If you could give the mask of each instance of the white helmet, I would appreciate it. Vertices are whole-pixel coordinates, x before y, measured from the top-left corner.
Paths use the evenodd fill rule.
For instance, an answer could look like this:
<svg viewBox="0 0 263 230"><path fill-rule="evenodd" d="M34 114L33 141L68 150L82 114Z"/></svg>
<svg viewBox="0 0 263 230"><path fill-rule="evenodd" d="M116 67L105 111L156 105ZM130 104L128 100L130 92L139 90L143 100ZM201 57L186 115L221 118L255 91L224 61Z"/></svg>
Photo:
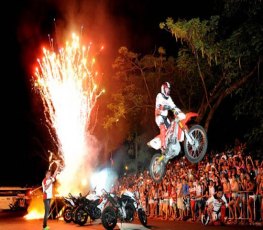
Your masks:
<svg viewBox="0 0 263 230"><path fill-rule="evenodd" d="M170 83L168 82L164 82L161 87L161 92L165 97L169 97L170 95Z"/></svg>

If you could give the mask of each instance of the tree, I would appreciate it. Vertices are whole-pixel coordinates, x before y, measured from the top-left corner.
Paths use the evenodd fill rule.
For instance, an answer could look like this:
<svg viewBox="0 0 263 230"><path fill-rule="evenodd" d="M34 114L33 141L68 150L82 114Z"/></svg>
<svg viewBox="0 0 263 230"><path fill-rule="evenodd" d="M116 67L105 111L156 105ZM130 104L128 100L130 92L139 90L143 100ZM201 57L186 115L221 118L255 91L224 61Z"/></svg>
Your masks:
<svg viewBox="0 0 263 230"><path fill-rule="evenodd" d="M197 122L203 123L207 131L210 123L219 107L226 98L233 97L239 98L244 105L244 98L249 101L253 100L257 97L255 104L259 110L257 114L261 114L262 102L259 95L253 92L255 85L259 90L262 85L260 78L260 68L262 61L263 40L262 35L262 5L257 1L236 1L222 1L223 5L218 9L224 9L216 16L212 16L208 19L195 18L188 20L179 19L176 23L172 18L167 18L166 22L160 23L160 28L166 30L174 36L179 48L178 52L172 57L167 57L165 49L161 47L152 54L142 55L130 51L125 47L121 47L113 65L115 73L114 83L119 84L112 93L108 106L109 112L103 124L106 129L111 132L118 126L125 138L132 136L136 133L139 137L144 131L151 135L158 130L154 120L154 100L162 82L167 81L171 82L173 86L172 95L177 106L184 111L198 111L199 115ZM246 115L241 105L237 109L236 116ZM252 129L261 137L260 128ZM262 127L262 118L259 126L256 127ZM251 94L253 98L248 99Z"/></svg>
<svg viewBox="0 0 263 230"><path fill-rule="evenodd" d="M257 76L262 61L261 57L263 45L262 33L263 27L258 21L262 14L262 7L260 3L250 5L249 14L239 23L228 27L226 32L222 29L233 16L229 18L226 17L227 13L235 6L234 2L226 4L222 16L211 16L209 20L202 20L195 18L188 20L179 20L175 23L172 18L167 18L166 22L160 23L160 28L168 31L175 37L177 42L181 42L182 46L180 49L177 61L178 67L187 77L196 78L193 80L199 82L194 90L192 94L192 98L199 94L199 99L195 100L195 108L200 113L199 120L204 122L204 126L207 131L216 110L225 98L230 95L235 93L249 81ZM240 6L240 10L245 9ZM240 4L244 1L238 1ZM190 89L193 86L189 85Z"/></svg>
<svg viewBox="0 0 263 230"><path fill-rule="evenodd" d="M108 132L113 132L117 127L123 135L123 140L132 138L136 147L140 141L138 137L145 132L151 135L157 134L158 128L154 121L155 98L160 89L162 82L173 79L175 72L175 58L166 58L164 48L159 48L158 53L149 55L142 56L129 50L125 47L120 47L118 56L113 64L113 68L115 72L114 79L118 87L113 87L115 91L108 93L111 95L107 107L109 111L104 121L103 126ZM137 148L134 146L134 156L138 156Z"/></svg>
<svg viewBox="0 0 263 230"><path fill-rule="evenodd" d="M175 73L175 60L172 58L168 59L164 56L165 52L161 47L158 55L146 55L140 58L140 55L130 51L125 47L121 47L119 50L119 55L115 60L113 67L115 74L114 80L119 83L118 90L112 93L111 100L107 107L112 113L106 117L104 124L104 128L111 128L115 123L121 119L125 119L130 125L131 130L137 125L136 131L140 126L145 128L154 126L154 115L155 99L156 95L160 90L161 83L172 78Z"/></svg>

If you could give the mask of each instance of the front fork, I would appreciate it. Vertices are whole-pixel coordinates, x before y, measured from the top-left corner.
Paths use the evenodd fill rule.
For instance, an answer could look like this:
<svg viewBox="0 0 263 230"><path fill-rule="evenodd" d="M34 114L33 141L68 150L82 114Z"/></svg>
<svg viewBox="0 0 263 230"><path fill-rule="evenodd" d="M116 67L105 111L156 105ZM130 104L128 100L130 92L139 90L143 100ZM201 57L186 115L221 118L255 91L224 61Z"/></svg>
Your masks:
<svg viewBox="0 0 263 230"><path fill-rule="evenodd" d="M189 131L187 127L180 121L179 120L178 124L180 128L181 128L184 133L186 138L190 144L191 145L195 144L194 143L194 138L193 137L189 135L188 131Z"/></svg>
<svg viewBox="0 0 263 230"><path fill-rule="evenodd" d="M159 163L164 160L165 156L162 154L158 159L158 163Z"/></svg>
<svg viewBox="0 0 263 230"><path fill-rule="evenodd" d="M166 165L169 160L168 156L167 158L163 153L158 159L157 161L159 165L163 160Z"/></svg>

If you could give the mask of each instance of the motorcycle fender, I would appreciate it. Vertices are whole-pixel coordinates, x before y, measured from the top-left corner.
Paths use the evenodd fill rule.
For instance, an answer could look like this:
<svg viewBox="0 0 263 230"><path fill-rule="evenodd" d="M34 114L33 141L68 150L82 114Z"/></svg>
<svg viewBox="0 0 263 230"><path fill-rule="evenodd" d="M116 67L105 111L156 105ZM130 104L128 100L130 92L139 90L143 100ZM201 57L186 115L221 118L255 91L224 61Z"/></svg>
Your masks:
<svg viewBox="0 0 263 230"><path fill-rule="evenodd" d="M155 149L155 150L159 150L161 147L161 140L159 136L156 137L147 143L147 145Z"/></svg>
<svg viewBox="0 0 263 230"><path fill-rule="evenodd" d="M68 200L73 207L75 205L73 201L74 200L69 199L71 200Z"/></svg>

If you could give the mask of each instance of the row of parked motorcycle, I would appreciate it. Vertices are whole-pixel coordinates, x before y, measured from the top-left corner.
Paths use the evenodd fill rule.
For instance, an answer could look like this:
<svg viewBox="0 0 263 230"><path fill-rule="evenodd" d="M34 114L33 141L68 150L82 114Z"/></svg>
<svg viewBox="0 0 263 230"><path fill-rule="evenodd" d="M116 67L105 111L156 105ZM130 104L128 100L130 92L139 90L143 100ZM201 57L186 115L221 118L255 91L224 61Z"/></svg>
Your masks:
<svg viewBox="0 0 263 230"><path fill-rule="evenodd" d="M83 196L81 193L77 196L73 196L70 192L68 197L63 197L65 204L62 212L64 221L67 223L73 222L81 226L86 224L89 218L92 220L101 219L102 224L105 229L110 230L114 229L118 221L123 222L132 222L137 215L142 225L147 226L147 216L139 198L139 193L128 191L130 190L125 191L122 195L119 196L113 193L107 192L104 188L102 191L102 195L97 195L95 191L90 192Z"/></svg>

